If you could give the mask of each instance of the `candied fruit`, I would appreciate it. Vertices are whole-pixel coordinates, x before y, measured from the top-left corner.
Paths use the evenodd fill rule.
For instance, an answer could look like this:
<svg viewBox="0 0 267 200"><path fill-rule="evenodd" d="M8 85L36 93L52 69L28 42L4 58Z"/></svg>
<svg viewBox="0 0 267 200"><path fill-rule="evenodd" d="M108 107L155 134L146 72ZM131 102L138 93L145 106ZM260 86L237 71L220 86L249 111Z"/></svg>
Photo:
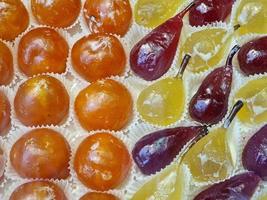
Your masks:
<svg viewBox="0 0 267 200"><path fill-rule="evenodd" d="M2 179L3 179L4 175L6 161L6 157L4 152L2 148L0 146L0 184Z"/></svg>
<svg viewBox="0 0 267 200"><path fill-rule="evenodd" d="M118 198L111 194L105 193L90 192L86 194L79 199L81 200L119 200Z"/></svg>
<svg viewBox="0 0 267 200"><path fill-rule="evenodd" d="M7 85L12 81L13 75L13 57L10 50L4 43L0 41L0 85Z"/></svg>
<svg viewBox="0 0 267 200"><path fill-rule="evenodd" d="M5 94L1 91L0 92L0 135L5 135L8 131L11 125L11 107L8 99Z"/></svg>

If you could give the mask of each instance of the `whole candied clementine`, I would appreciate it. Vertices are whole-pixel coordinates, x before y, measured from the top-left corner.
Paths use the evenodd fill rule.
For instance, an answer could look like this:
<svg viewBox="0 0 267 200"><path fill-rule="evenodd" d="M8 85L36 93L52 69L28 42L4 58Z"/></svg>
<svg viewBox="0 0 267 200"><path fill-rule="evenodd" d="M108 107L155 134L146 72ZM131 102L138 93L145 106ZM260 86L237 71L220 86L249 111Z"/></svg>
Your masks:
<svg viewBox="0 0 267 200"><path fill-rule="evenodd" d="M0 91L0 135L5 135L9 129L11 125L11 107L9 101L3 92Z"/></svg>
<svg viewBox="0 0 267 200"><path fill-rule="evenodd" d="M31 6L32 12L37 21L41 24L48 25L48 26L65 28L71 26L76 20L78 18L81 7L81 0L53 0L45 1L35 0L31 0Z"/></svg>
<svg viewBox="0 0 267 200"><path fill-rule="evenodd" d="M73 67L82 77L88 81L94 81L114 75L120 75L124 72L126 64L126 57L123 46L120 42L115 36L103 34L94 34L84 37L77 41L75 45L73 46L71 55Z"/></svg>
<svg viewBox="0 0 267 200"><path fill-rule="evenodd" d="M10 199L8 200L24 200L28 199L41 200L53 200L67 200L67 199L64 193L61 188L52 182L46 181L31 181L33 182L28 182L21 185L16 188L11 195Z"/></svg>
<svg viewBox="0 0 267 200"><path fill-rule="evenodd" d="M14 102L14 107L17 117L24 125L28 126L53 125L57 125L63 122L66 118L68 114L69 110L69 96L64 86L60 81L53 77L46 75L41 75L29 79L20 86L16 94Z"/></svg>
<svg viewBox="0 0 267 200"><path fill-rule="evenodd" d="M13 58L10 50L4 43L0 41L0 85L5 85L9 84L12 80L13 76Z"/></svg>
<svg viewBox="0 0 267 200"><path fill-rule="evenodd" d="M4 176L5 166L6 162L6 158L3 150L0 146L0 184Z"/></svg>
<svg viewBox="0 0 267 200"><path fill-rule="evenodd" d="M79 199L81 200L119 200L118 198L113 195L106 193L104 193L90 192L86 194Z"/></svg>
<svg viewBox="0 0 267 200"><path fill-rule="evenodd" d="M112 33L117 34L122 36L126 34L130 26L132 19L132 12L129 0L86 0L83 10L85 20L91 32L95 33L99 32L104 33Z"/></svg>
<svg viewBox="0 0 267 200"><path fill-rule="evenodd" d="M15 144L12 147L10 154L10 160L13 167L20 176L24 178L32 178L55 179L65 179L69 176L69 172L70 148L68 143L64 137L59 133L51 129L42 128L33 130L27 133L17 140Z"/></svg>
<svg viewBox="0 0 267 200"><path fill-rule="evenodd" d="M102 129L109 130L119 130L123 128L127 125L131 118L132 114L132 110L133 104L131 95L125 86L118 82L113 80L108 79L95 82L90 85L79 93L75 101L75 111L79 121L82 126L88 131L93 130L98 130Z"/></svg>
<svg viewBox="0 0 267 200"><path fill-rule="evenodd" d="M68 55L68 45L64 38L56 31L50 28L41 27L43 28L37 28L30 31L22 37L19 43L18 50L18 61L19 67L22 72L28 76L32 76L38 74L49 72L58 73L64 73L66 68L66 64Z"/></svg>
<svg viewBox="0 0 267 200"><path fill-rule="evenodd" d="M15 39L18 35L24 31L25 31L29 24L29 16L27 11L21 0L0 0L0 38L6 40L11 41Z"/></svg>
<svg viewBox="0 0 267 200"><path fill-rule="evenodd" d="M118 186L124 181L129 172L131 164L131 161L129 153L123 142L110 134L106 133L97 133L86 138L79 146L76 152L74 159L74 168L80 181L86 186L92 189L102 191L116 188Z"/></svg>

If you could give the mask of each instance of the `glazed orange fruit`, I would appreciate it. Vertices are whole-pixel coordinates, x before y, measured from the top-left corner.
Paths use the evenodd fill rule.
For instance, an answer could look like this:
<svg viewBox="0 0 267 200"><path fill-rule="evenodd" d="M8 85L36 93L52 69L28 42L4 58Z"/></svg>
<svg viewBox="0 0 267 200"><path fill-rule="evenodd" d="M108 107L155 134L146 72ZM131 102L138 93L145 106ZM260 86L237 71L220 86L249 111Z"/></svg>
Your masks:
<svg viewBox="0 0 267 200"><path fill-rule="evenodd" d="M84 37L77 41L75 45L73 46L71 55L73 67L85 80L90 81L94 81L114 75L120 75L124 72L126 63L126 57L123 46L120 42L115 36L102 34L94 34Z"/></svg>
<svg viewBox="0 0 267 200"><path fill-rule="evenodd" d="M13 58L10 50L4 43L0 41L0 85L5 85L9 84L12 80L13 76Z"/></svg>
<svg viewBox="0 0 267 200"><path fill-rule="evenodd" d="M81 1L79 0L53 0L45 1L35 0L31 0L31 6L32 12L37 21L41 24L42 24L54 27L60 27L65 28L70 26L75 22L78 17L81 7Z"/></svg>
<svg viewBox="0 0 267 200"><path fill-rule="evenodd" d="M74 168L80 181L86 186L92 189L102 191L113 189L120 185L125 179L129 172L131 164L130 156L128 151L122 141L118 139L110 134L106 133L97 133L86 138L79 146L76 152L74 159Z"/></svg>
<svg viewBox="0 0 267 200"><path fill-rule="evenodd" d="M79 93L75 101L75 111L79 121L83 128L89 131L92 130L99 130L103 129L108 130L120 130L126 126L130 120L132 115L132 110L133 104L131 95L125 86L118 82L113 80L108 79L95 82L90 85Z"/></svg>
<svg viewBox="0 0 267 200"><path fill-rule="evenodd" d="M20 176L24 178L31 178L54 179L64 179L68 178L69 174L69 170L70 148L68 143L64 137L59 133L51 129L42 128L33 130L27 133L17 140L15 144L12 147L10 154L10 160L13 167Z"/></svg>
<svg viewBox="0 0 267 200"><path fill-rule="evenodd" d="M112 33L117 34L122 36L126 34L130 26L132 19L132 12L129 0L86 0L83 10L85 20L89 28L92 33Z"/></svg>
<svg viewBox="0 0 267 200"><path fill-rule="evenodd" d="M38 74L49 72L58 73L64 73L66 68L66 64L68 55L68 45L64 38L60 34L54 30L50 28L38 28L30 31L22 37L19 43L18 50L18 61L19 67L22 72L28 76L32 76Z"/></svg>
<svg viewBox="0 0 267 200"><path fill-rule="evenodd" d="M0 37L1 39L11 41L15 39L18 35L24 31L25 31L29 24L29 16L27 11L21 0L1 0L0 3Z"/></svg>
<svg viewBox="0 0 267 200"><path fill-rule="evenodd" d="M105 193L90 192L86 194L79 199L81 200L119 200L118 198L113 195Z"/></svg>
<svg viewBox="0 0 267 200"><path fill-rule="evenodd" d="M0 146L0 185L1 183L1 182L4 176L5 166L6 160L4 152L2 148Z"/></svg>
<svg viewBox="0 0 267 200"><path fill-rule="evenodd" d="M57 125L63 122L66 118L68 114L69 110L69 96L64 86L60 81L53 77L46 75L41 75L29 79L20 86L16 94L14 102L14 107L17 117L24 125L28 126L53 125Z"/></svg>
<svg viewBox="0 0 267 200"><path fill-rule="evenodd" d="M67 200L67 199L64 193L60 187L53 183L48 181L34 181L32 182L28 182L21 185L16 188L11 195L10 199L8 200L24 200L28 199L41 200L53 200Z"/></svg>
<svg viewBox="0 0 267 200"><path fill-rule="evenodd" d="M8 131L10 127L11 123L11 107L9 101L3 92L0 91L0 135L5 135Z"/></svg>

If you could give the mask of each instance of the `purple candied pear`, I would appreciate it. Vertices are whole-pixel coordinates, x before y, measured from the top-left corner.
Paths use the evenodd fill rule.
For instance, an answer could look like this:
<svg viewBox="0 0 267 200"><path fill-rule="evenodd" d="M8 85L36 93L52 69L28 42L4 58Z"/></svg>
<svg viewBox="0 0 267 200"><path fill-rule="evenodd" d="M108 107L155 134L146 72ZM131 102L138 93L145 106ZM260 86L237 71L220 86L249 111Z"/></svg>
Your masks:
<svg viewBox="0 0 267 200"><path fill-rule="evenodd" d="M260 181L260 177L253 172L245 172L247 173L240 174L233 177L223 182L217 183L198 194L194 199L195 200L250 200L257 187Z"/></svg>
<svg viewBox="0 0 267 200"><path fill-rule="evenodd" d="M184 10L172 18L157 27L153 30L136 44L133 48L130 53L130 65L132 70L140 77L148 81L155 80L159 78L168 71L173 61L176 52L180 37L181 32L183 25L183 21L182 19L187 12L196 4L193 2L187 6Z"/></svg>
<svg viewBox="0 0 267 200"><path fill-rule="evenodd" d="M260 176L263 180L267 181L267 125L263 127L249 139L243 151L242 157L242 161L244 168L249 169L247 170L253 171Z"/></svg>
<svg viewBox="0 0 267 200"><path fill-rule="evenodd" d="M189 112L192 119L201 123L210 125L215 124L222 120L227 112L228 104L228 100L231 89L233 70L232 64L232 60L234 56L238 51L240 47L236 45L231 51L227 59L225 66L218 68L211 72L204 80L196 93L193 97L190 103L189 108Z"/></svg>
<svg viewBox="0 0 267 200"><path fill-rule="evenodd" d="M180 127L169 129L167 129L152 133L143 137L136 143L132 152L132 156L135 162L143 174L150 175L155 173L159 171L163 168L170 164L173 160L187 143L194 139L197 140L198 136L201 137L208 132L207 127L203 126L196 126L194 127Z"/></svg>

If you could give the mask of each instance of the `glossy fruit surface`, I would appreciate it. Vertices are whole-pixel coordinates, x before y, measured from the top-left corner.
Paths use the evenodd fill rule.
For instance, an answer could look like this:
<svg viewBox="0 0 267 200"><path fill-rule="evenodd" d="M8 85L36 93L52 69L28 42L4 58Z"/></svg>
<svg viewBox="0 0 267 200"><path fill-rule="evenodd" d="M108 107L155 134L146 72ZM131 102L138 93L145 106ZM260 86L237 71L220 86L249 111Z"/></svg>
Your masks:
<svg viewBox="0 0 267 200"><path fill-rule="evenodd" d="M102 191L116 188L124 181L129 172L131 165L131 161L129 153L126 147L123 142L110 134L106 133L97 133L86 138L79 146L75 154L74 163L74 168L80 181L86 186L92 189Z"/></svg>
<svg viewBox="0 0 267 200"><path fill-rule="evenodd" d="M266 152L267 140L267 125L263 127L249 139L243 151L242 158L243 165L246 170L252 171L259 175L263 180L267 180L267 156Z"/></svg>
<svg viewBox="0 0 267 200"><path fill-rule="evenodd" d="M45 1L35 0L31 0L31 6L32 12L36 20L41 24L42 24L54 27L61 27L63 28L71 26L76 20L79 14L81 7L81 0L53 0Z"/></svg>
<svg viewBox="0 0 267 200"><path fill-rule="evenodd" d="M266 122L267 118L267 79L266 77L262 77L248 82L236 93L235 98L236 99L242 99L244 102L244 106L238 114L238 117L241 122L248 125L255 125L260 124Z"/></svg>
<svg viewBox="0 0 267 200"><path fill-rule="evenodd" d="M10 50L4 43L0 41L0 85L5 85L9 84L12 80L13 76L13 57Z"/></svg>
<svg viewBox="0 0 267 200"><path fill-rule="evenodd" d="M190 10L189 15L189 22L191 26L201 26L221 21L225 21L231 12L233 3L234 3L234 0L199 0L201 1L196 1L196 4L194 8Z"/></svg>
<svg viewBox="0 0 267 200"><path fill-rule="evenodd" d="M132 21L132 12L129 0L86 0L83 10L84 17L89 29L93 33L112 33L117 34L122 36L127 33Z"/></svg>
<svg viewBox="0 0 267 200"><path fill-rule="evenodd" d="M11 125L11 108L10 103L6 96L3 92L0 91L0 134L1 136L5 135L8 131Z"/></svg>
<svg viewBox="0 0 267 200"><path fill-rule="evenodd" d="M90 192L86 194L79 199L81 200L119 200L118 198L111 194L105 193Z"/></svg>
<svg viewBox="0 0 267 200"><path fill-rule="evenodd" d="M169 165L180 152L185 145L194 138L202 131L203 127L200 126L196 127L181 127L169 129L166 129L149 134L140 139L135 145L132 152L132 156L136 164L143 174L150 175L155 173L159 171Z"/></svg>
<svg viewBox="0 0 267 200"><path fill-rule="evenodd" d="M2 148L1 146L0 149L0 184L4 176L5 167L6 163L6 157L4 152Z"/></svg>
<svg viewBox="0 0 267 200"><path fill-rule="evenodd" d="M180 1L172 0L167 1L157 0L139 0L135 3L134 12L135 20L137 24L150 28L154 28L154 27L158 26L166 21L174 15L179 7L186 1L184 0L178 0Z"/></svg>
<svg viewBox="0 0 267 200"><path fill-rule="evenodd" d="M249 42L242 46L238 54L238 58L240 69L247 75L252 75L267 72L267 36L265 36L253 40Z"/></svg>
<svg viewBox="0 0 267 200"><path fill-rule="evenodd" d="M50 199L57 200L67 200L67 198L61 188L55 184L51 182L45 181L34 181L32 182L28 182L21 185L14 190L9 200L24 200L28 199L41 200L46 200Z"/></svg>
<svg viewBox="0 0 267 200"><path fill-rule="evenodd" d="M0 13L0 37L1 39L11 41L15 39L18 35L24 31L25 31L29 24L29 16L27 11L21 0L1 0Z"/></svg>
<svg viewBox="0 0 267 200"><path fill-rule="evenodd" d="M173 61L176 52L180 37L180 35L183 25L182 17L191 9L194 4L192 3L188 6L181 12L172 18L162 24L153 30L138 42L132 49L130 53L130 64L131 68L136 75L148 81L155 80L159 78L169 70Z"/></svg>
<svg viewBox="0 0 267 200"><path fill-rule="evenodd" d="M82 126L88 131L93 130L99 130L103 129L110 130L119 130L125 127L131 119L133 110L133 101L131 95L125 86L118 82L110 79L106 79L108 80L98 81L93 83L79 93L75 101L75 111L79 121Z"/></svg>
<svg viewBox="0 0 267 200"><path fill-rule="evenodd" d="M142 118L149 123L158 125L165 126L169 125L177 121L182 115L184 110L185 98L185 94L183 80L179 78L167 78L159 81L151 85L143 90L140 94L137 101L137 109Z"/></svg>
<svg viewBox="0 0 267 200"><path fill-rule="evenodd" d="M237 30L237 34L240 36L251 33L266 34L267 32L267 24L262 22L267 21L267 17L266 13L267 11L267 7L266 0L260 0L254 1L256 0L241 0L238 5L237 10L235 13L234 20L234 24L239 24L242 26Z"/></svg>
<svg viewBox="0 0 267 200"><path fill-rule="evenodd" d="M50 129L43 128L41 129L35 129L27 133L17 140L15 144L12 147L10 154L10 160L12 165L16 171L21 177L26 178L59 179L66 179L69 175L69 169L70 151L70 147L68 143L64 137L59 133L55 131Z"/></svg>
<svg viewBox="0 0 267 200"><path fill-rule="evenodd" d="M67 117L69 110L69 96L64 86L60 81L55 78L51 76L45 75L41 75L29 79L20 86L16 94L14 102L14 106L17 118L26 126L51 125L49 124L57 125L61 123Z"/></svg>
<svg viewBox="0 0 267 200"><path fill-rule="evenodd" d="M74 68L79 74L81 76L88 81L94 81L115 75L120 75L124 72L126 65L126 55L123 47L119 40L115 36L103 34L92 34L88 36L82 38L76 42L72 49L72 55L71 53L72 63Z"/></svg>
<svg viewBox="0 0 267 200"><path fill-rule="evenodd" d="M195 197L194 200L221 199L226 199L247 200L251 199L251 198L255 191L261 179L257 175L252 172L248 172L246 173L237 175L223 182L222 182L215 184L202 192Z"/></svg>
<svg viewBox="0 0 267 200"><path fill-rule="evenodd" d="M19 67L22 72L28 76L31 76L43 73L50 72L57 73L61 73L65 72L67 59L68 55L68 45L64 38L57 32L53 29L49 28L43 28L37 28L30 31L24 35L21 39L19 43L18 52L18 61Z"/></svg>

